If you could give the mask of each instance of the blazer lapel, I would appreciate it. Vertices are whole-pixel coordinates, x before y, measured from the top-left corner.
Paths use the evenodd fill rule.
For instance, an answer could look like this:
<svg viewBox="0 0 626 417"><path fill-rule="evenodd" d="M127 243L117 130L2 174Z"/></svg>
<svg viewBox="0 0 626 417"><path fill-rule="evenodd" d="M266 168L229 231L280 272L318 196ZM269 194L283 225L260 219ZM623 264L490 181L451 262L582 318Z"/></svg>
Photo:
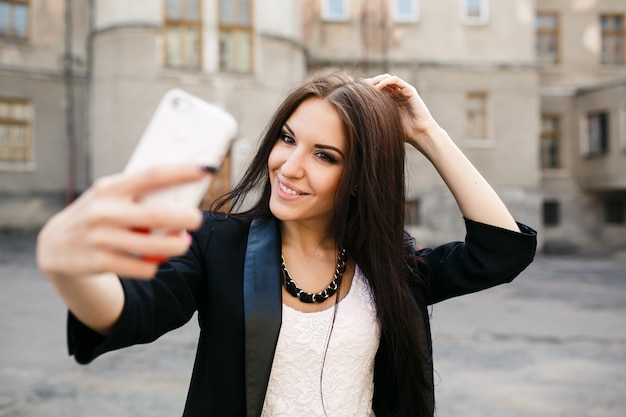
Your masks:
<svg viewBox="0 0 626 417"><path fill-rule="evenodd" d="M282 310L281 285L279 265L280 253L280 237L276 221L255 219L251 224L249 233L245 258L243 292L244 290L246 398L247 417L260 417L264 400L281 323Z"/></svg>

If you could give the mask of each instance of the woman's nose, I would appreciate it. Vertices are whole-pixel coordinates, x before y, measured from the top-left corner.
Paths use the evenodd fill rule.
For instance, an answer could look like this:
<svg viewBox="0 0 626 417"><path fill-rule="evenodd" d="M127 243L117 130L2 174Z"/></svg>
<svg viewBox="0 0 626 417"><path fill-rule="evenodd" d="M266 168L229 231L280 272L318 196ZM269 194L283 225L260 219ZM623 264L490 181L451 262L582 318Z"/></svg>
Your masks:
<svg viewBox="0 0 626 417"><path fill-rule="evenodd" d="M281 167L281 171L284 176L294 178L298 178L302 177L304 173L303 162L303 155L298 150L294 150L287 155Z"/></svg>

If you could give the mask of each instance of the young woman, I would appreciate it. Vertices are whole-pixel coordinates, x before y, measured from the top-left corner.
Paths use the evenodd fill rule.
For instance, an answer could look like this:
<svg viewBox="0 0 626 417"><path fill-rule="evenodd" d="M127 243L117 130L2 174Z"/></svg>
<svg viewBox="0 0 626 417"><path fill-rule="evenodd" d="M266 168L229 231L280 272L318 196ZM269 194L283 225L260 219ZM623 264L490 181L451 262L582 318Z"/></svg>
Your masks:
<svg viewBox="0 0 626 417"><path fill-rule="evenodd" d="M173 210L142 203L141 196L154 189L197 179L206 174L198 167L164 168L130 176L116 175L99 180L74 203L50 220L38 236L38 263L70 309L68 335L70 351L79 363L87 363L104 352L134 344L149 342L187 322L197 310L200 327L200 338L184 416L434 416L433 364L427 305L510 281L533 260L537 236L531 228L515 222L498 196L437 123L413 87L397 77L385 74L361 80L341 71L309 80L292 92L278 108L261 141L259 151L239 185L220 202L232 205L234 213L254 190L259 197L251 209L235 214L200 213L196 210ZM405 141L418 149L431 161L456 199L467 228L466 240L416 252L408 235L403 232ZM196 230L186 237L149 235L137 231L149 227Z"/></svg>

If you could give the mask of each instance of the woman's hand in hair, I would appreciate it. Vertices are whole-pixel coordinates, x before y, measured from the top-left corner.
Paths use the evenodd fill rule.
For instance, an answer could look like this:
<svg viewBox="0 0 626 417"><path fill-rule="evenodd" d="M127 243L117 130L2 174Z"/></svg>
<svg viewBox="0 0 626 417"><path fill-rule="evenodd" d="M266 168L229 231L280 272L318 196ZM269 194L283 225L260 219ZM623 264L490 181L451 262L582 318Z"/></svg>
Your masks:
<svg viewBox="0 0 626 417"><path fill-rule="evenodd" d="M493 189L442 128L436 122L414 87L398 77L387 74L383 74L366 80L376 88L388 92L396 97L406 100L407 105L403 114L403 121L406 134L406 141L415 147L430 160L454 196L463 215L469 219L519 232L519 228L503 203Z"/></svg>
<svg viewBox="0 0 626 417"><path fill-rule="evenodd" d="M412 145L424 153L424 146L427 139L433 131L440 128L422 99L417 92L416 88L402 79L396 76L388 74L382 74L365 80L379 90L386 91L396 98L404 101L407 106L401 106L401 110L403 118L404 128L406 135L406 142Z"/></svg>

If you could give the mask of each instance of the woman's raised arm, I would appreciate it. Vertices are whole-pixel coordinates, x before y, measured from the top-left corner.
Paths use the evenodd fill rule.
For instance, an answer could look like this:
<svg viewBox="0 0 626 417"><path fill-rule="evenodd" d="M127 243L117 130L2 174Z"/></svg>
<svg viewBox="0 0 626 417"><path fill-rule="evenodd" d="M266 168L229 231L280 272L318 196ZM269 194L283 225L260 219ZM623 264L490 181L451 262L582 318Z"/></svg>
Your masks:
<svg viewBox="0 0 626 417"><path fill-rule="evenodd" d="M402 95L407 101L409 109L403 114L406 136L406 141L417 149L430 160L452 193L464 217L479 222L519 232L517 224L502 201L493 189L452 140L444 129L439 126L414 87L398 77L387 74L383 74L366 80L377 89L391 91L396 94Z"/></svg>

